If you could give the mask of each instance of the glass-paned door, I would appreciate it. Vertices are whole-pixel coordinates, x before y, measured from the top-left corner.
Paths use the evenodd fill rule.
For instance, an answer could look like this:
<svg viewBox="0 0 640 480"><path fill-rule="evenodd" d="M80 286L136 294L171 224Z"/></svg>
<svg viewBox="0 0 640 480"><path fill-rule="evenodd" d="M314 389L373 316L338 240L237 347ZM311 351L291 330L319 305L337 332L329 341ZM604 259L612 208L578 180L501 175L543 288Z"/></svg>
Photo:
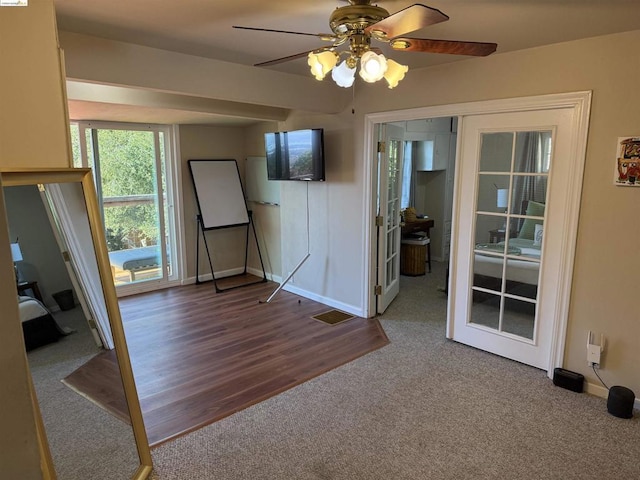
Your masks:
<svg viewBox="0 0 640 480"><path fill-rule="evenodd" d="M481 142L476 200L474 254L471 294L472 301L469 322L500 333L517 336L526 341L533 341L535 335L539 277L542 248L542 236L547 200L547 184L550 162L546 154L551 148L552 132L548 130L537 131L482 133L480 137Z"/></svg>
<svg viewBox="0 0 640 480"><path fill-rule="evenodd" d="M174 221L171 217L172 193L170 187L168 162L169 140L166 129L152 126L128 126L78 123L77 141L72 137L74 152L79 152L81 165L93 168L98 199L100 203L114 282L120 292L145 284L149 287L158 286L176 278Z"/></svg>
<svg viewBox="0 0 640 480"><path fill-rule="evenodd" d="M566 186L571 183L572 127L571 109L480 115L463 118L461 166L456 224L456 246L453 261L454 276L450 292L452 309L450 329L454 340L540 368L548 368L554 339L554 327L559 321L555 317L568 292L562 292L559 286L564 285L563 254L566 250L567 226L564 222L569 195Z"/></svg>
<svg viewBox="0 0 640 480"><path fill-rule="evenodd" d="M404 132L402 128L390 124L380 125L380 136L382 148L378 156L378 206L377 213L378 235L378 280L379 291L377 297L377 313L383 313L399 291L401 226L400 221L400 213L404 136Z"/></svg>

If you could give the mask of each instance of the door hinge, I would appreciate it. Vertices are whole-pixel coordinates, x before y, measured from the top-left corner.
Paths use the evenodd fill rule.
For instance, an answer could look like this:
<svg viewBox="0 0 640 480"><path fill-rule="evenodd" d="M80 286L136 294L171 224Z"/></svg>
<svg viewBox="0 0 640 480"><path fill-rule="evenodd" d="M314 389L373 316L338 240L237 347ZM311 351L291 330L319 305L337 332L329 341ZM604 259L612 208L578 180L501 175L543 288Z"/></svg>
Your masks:
<svg viewBox="0 0 640 480"><path fill-rule="evenodd" d="M386 145L386 143L384 142L378 142L378 147L377 149L378 153L385 153Z"/></svg>
<svg viewBox="0 0 640 480"><path fill-rule="evenodd" d="M382 286L380 285L375 285L374 288L374 294L377 296L382 295Z"/></svg>
<svg viewBox="0 0 640 480"><path fill-rule="evenodd" d="M88 319L88 324L91 329L97 329L97 325L94 319Z"/></svg>
<svg viewBox="0 0 640 480"><path fill-rule="evenodd" d="M62 254L63 260L66 262L70 262L70 256L68 252L69 251L63 251Z"/></svg>
<svg viewBox="0 0 640 480"><path fill-rule="evenodd" d="M379 227L383 226L384 222L384 217L382 216L376 216L375 221L376 226Z"/></svg>

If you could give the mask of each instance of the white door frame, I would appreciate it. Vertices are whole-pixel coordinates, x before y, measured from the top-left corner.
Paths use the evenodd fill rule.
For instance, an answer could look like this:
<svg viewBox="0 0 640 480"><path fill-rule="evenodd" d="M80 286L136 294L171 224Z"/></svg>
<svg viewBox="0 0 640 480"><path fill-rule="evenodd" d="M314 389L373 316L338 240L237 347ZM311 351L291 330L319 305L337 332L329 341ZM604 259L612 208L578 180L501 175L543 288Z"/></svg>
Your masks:
<svg viewBox="0 0 640 480"><path fill-rule="evenodd" d="M173 234L171 249L171 257L176 259L172 266L172 278L153 280L117 287L116 291L119 298L120 297L191 283L193 281L185 281L186 269L185 231L183 213L183 194L182 190L180 141L179 136L179 125L170 125L97 121L73 120L70 122L78 125L79 130L80 152L82 166L88 167L88 150L85 133L86 129L113 129L139 131L163 131L164 139L166 187L168 217L163 220L172 224ZM158 154L160 145L156 141L155 146L156 155ZM99 187L94 172L94 183ZM161 251L166 251L163 240ZM166 275L166 270L163 259L163 271ZM164 232L164 224L159 231ZM160 175L160 171L156 171L156 175ZM154 142L158 137L154 135Z"/></svg>
<svg viewBox="0 0 640 480"><path fill-rule="evenodd" d="M588 129L592 91L575 92L484 101L374 113L365 115L364 137L364 159L375 159L377 140L375 133L375 124L439 117L512 112L562 108L572 108L574 113L574 125L576 134L572 146L572 156L575 160L575 174L574 181L569 187L569 201L566 221L565 250L562 257L565 272L562 284L558 286L562 293L553 326L554 332L549 363L548 373L551 377L554 367L561 366L563 361L575 249ZM376 278L375 183L375 162L369 162L370 168L365 169L364 196L364 231L369 233L363 236L363 276L367 281L367 286L363 291L363 302L366 316L375 315L375 300L374 289ZM456 216L458 209L458 177L460 170L456 156L453 211ZM452 251L456 245L456 232L453 228L451 244ZM448 318L446 336L451 339L452 333ZM454 265L455 259L451 257L450 262ZM455 268L450 268L451 273L455 272ZM448 305L448 311L453 306ZM451 277L448 284L452 284Z"/></svg>

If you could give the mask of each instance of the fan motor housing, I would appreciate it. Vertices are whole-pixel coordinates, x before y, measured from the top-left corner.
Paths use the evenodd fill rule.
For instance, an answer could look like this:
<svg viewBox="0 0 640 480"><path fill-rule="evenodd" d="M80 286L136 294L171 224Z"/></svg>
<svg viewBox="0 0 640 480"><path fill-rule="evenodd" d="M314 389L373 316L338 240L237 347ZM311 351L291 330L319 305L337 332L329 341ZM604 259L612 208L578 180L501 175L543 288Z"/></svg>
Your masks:
<svg viewBox="0 0 640 480"><path fill-rule="evenodd" d="M383 8L371 5L350 5L338 8L331 14L329 23L332 31L338 35L343 35L353 33L362 32L366 28L388 17L390 13Z"/></svg>

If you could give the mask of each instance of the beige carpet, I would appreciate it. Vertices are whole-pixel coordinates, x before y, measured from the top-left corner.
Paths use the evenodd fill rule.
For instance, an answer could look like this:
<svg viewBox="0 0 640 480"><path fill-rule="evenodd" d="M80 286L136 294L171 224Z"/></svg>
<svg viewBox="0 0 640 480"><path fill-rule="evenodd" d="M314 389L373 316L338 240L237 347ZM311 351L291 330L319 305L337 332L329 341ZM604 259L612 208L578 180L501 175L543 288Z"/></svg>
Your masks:
<svg viewBox="0 0 640 480"><path fill-rule="evenodd" d="M607 414L605 400L555 387L543 372L444 339L446 300L438 288L444 285L444 267L434 263L433 273L424 277L402 277L401 293L381 321L392 343L388 346L200 430L154 449L155 480L209 479L224 480L254 479L339 480L494 479L515 480L640 478L640 417L625 421Z"/></svg>

